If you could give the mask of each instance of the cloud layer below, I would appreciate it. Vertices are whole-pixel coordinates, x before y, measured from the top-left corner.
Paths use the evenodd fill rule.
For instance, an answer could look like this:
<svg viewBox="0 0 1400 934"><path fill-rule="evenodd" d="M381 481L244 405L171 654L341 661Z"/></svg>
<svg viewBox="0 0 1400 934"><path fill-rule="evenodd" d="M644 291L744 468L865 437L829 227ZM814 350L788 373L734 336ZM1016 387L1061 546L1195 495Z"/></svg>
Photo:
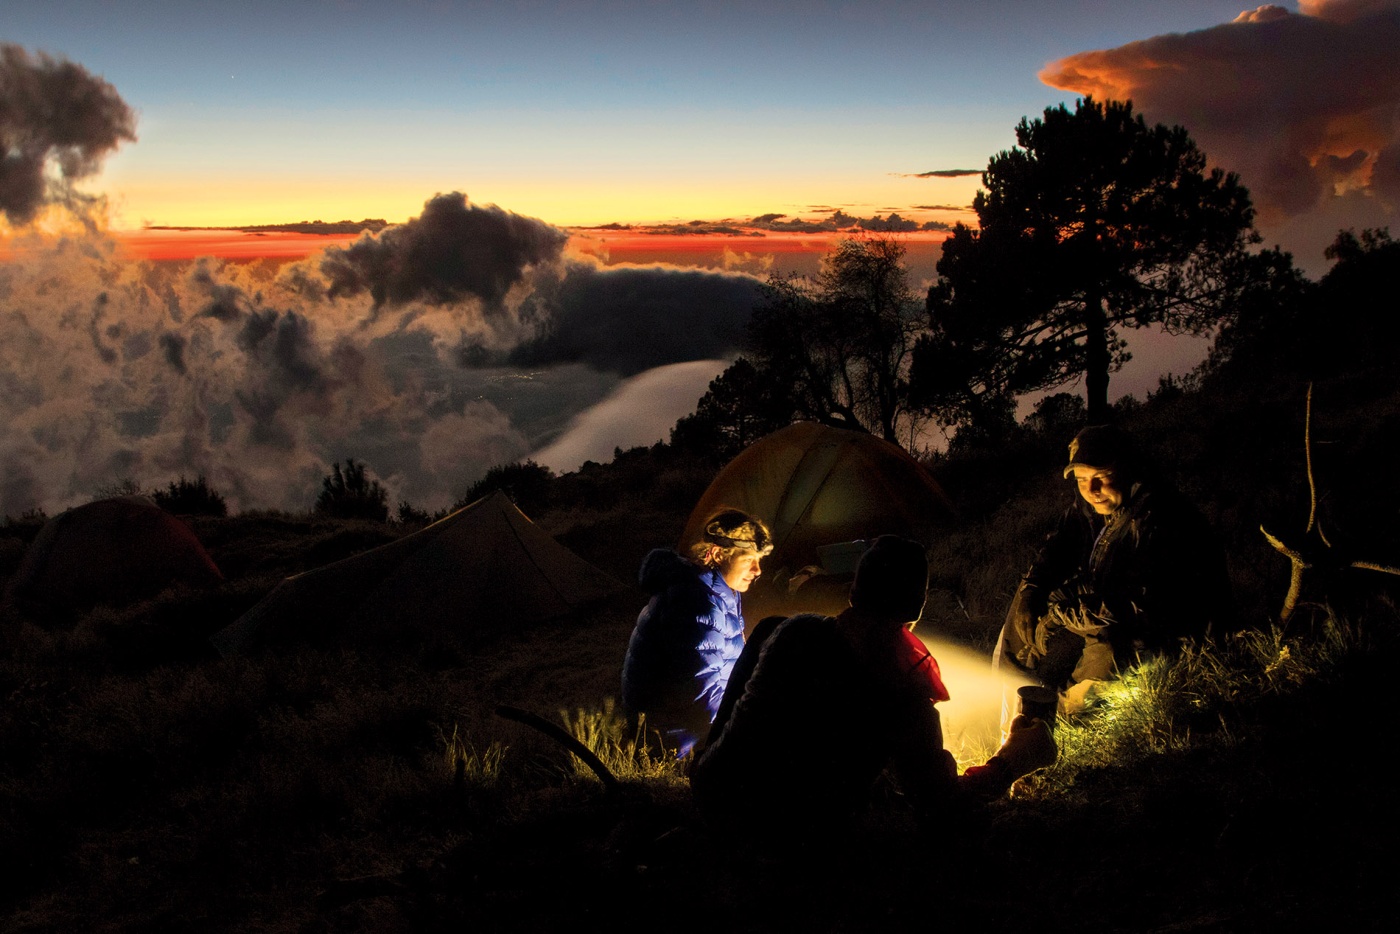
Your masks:
<svg viewBox="0 0 1400 934"><path fill-rule="evenodd" d="M587 460L603 463L613 460L616 448L624 449L669 440L670 430L679 418L694 411L696 402L707 390L709 385L728 365L728 360L699 360L658 367L627 380L602 402L578 415L559 439L532 455L532 459L559 472L575 471Z"/></svg>
<svg viewBox="0 0 1400 934"><path fill-rule="evenodd" d="M308 509L331 462L354 456L385 482L394 498L435 509L449 504L489 467L521 458L557 439L581 412L607 397L609 417L634 426L670 423L693 408L719 358L736 352L759 282L751 276L654 265L602 267L595 259L565 254L565 233L545 223L451 194L431 198L420 218L297 263L135 262L123 259L113 243L95 234L26 248L24 262L0 265L0 516L72 505L127 477L148 486L202 473L239 508ZM646 391L612 395L630 377ZM694 360L709 376L688 378Z"/></svg>

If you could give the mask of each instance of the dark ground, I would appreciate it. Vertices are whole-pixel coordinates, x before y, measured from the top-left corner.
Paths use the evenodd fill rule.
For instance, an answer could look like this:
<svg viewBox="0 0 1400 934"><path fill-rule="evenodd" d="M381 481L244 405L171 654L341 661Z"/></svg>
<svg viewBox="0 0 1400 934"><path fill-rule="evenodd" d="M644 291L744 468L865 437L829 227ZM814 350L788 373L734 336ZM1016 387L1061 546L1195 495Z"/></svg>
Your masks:
<svg viewBox="0 0 1400 934"><path fill-rule="evenodd" d="M635 589L580 616L512 632L463 618L474 637L384 648L287 645L251 658L218 658L206 641L287 576L401 535L394 527L289 516L249 515L193 523L229 580L214 591L172 591L132 606L44 618L6 612L0 635L0 931L27 932L114 931L311 932L646 930L853 931L933 929L1168 932L1393 930L1396 808L1388 745L1398 596L1369 571L1316 575L1308 599L1331 606L1355 634L1344 652L1314 667L1294 666L1269 691L1247 690L1197 714L1176 750L1031 781L1020 794L967 817L921 825L888 788L856 830L794 853L769 853L716 835L697 820L682 781L628 782L617 796L577 773L554 742L491 713L500 702L553 718L613 697L627 636L644 596ZM1287 563L1263 542L1257 528L1301 534L1310 505L1301 449L1304 385L1262 386L1245 377L1140 408L1132 421L1223 533L1246 620L1266 629L1287 584ZM936 600L928 623L973 646L986 647L1040 529L1065 504L1059 484L1040 482L1063 450L1059 436L935 465L935 473L967 511L934 549ZM1396 563L1400 500L1393 484L1400 393L1390 371L1337 378L1319 389L1313 420L1322 516L1339 551ZM648 548L675 540L705 476L629 451L621 483L596 470L582 499L537 513L541 526L625 583ZM454 731L480 754L497 742L508 749L497 779L456 778L445 746ZM13 520L0 529L0 578L12 574L38 525ZM1286 632L1297 659L1324 637L1311 609Z"/></svg>

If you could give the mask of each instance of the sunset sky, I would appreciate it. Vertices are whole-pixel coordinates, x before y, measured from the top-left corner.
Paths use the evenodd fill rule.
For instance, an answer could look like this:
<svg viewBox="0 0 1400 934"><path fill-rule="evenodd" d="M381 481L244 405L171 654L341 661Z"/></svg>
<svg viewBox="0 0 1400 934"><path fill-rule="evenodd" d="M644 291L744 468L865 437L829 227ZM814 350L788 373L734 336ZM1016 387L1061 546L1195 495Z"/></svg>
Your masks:
<svg viewBox="0 0 1400 934"><path fill-rule="evenodd" d="M490 466L533 455L559 470L665 434L737 351L762 278L773 271L811 271L838 232L901 222L916 290L931 280L943 229L963 220L990 155L1013 146L1016 122L1083 95L1131 100L1150 122L1183 123L1215 164L1240 174L1253 196L1266 245L1284 245L1314 277L1338 228L1394 225L1400 181L1400 0L1319 0L1247 8L1236 0L899 2L591 2L53 0L5 4L0 35L0 387L0 515L73 503L122 476L149 483L203 471L240 507L305 505L332 459L361 458L400 496L437 509ZM1206 345L1131 333L1135 361L1113 379L1112 394L1151 390L1161 372L1189 370ZM367 219L400 225L361 240L155 230ZM64 82L103 104L79 122L44 96ZM150 264L145 259L184 256L186 265Z"/></svg>
<svg viewBox="0 0 1400 934"><path fill-rule="evenodd" d="M1179 0L1173 3L994 0L979 2L500 2L327 0L227 2L139 0L7 4L0 39L70 59L108 80L139 115L138 140L109 160L97 186L111 195L114 225L243 225L314 219L409 218L436 192L455 191L560 225L708 220L839 207L864 215L919 212L922 205L967 205L978 180L915 178L928 170L983 169L990 154L1011 145L1016 121L1075 95L1048 88L1036 75L1048 63L1076 52L1229 22L1241 11L1239 0Z"/></svg>

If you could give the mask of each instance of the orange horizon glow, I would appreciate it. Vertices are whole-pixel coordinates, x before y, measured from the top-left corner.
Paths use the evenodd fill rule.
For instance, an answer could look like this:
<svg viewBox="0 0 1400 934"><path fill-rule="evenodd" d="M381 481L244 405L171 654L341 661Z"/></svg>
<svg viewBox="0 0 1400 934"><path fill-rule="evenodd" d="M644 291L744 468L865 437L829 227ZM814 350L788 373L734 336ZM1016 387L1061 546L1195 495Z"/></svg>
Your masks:
<svg viewBox="0 0 1400 934"><path fill-rule="evenodd" d="M859 235L850 231L828 231L813 233L777 233L765 231L757 235L715 234L650 234L645 231L573 229L569 246L573 251L594 256L606 263L694 265L702 257L721 265L739 265L759 257L801 257L807 260L809 271L815 271L816 259L827 254L838 240ZM906 248L906 263L915 281L932 275L933 266L949 233L942 231L920 231L896 234Z"/></svg>
<svg viewBox="0 0 1400 934"><path fill-rule="evenodd" d="M297 260L330 246L342 246L359 238L362 234L308 234L293 232L248 232L237 230L187 230L145 229L120 232L113 234L125 254L135 259L164 261L190 259L203 256L240 261L262 259Z"/></svg>
<svg viewBox="0 0 1400 934"><path fill-rule="evenodd" d="M752 235L730 234L651 234L644 231L589 228L571 229L570 251L594 256L606 263L692 263L698 257L825 254L837 240L854 235L849 231L791 234L762 231ZM344 246L357 240L362 234L310 234L295 232L249 232L236 229L145 229L109 231L107 235L117 244L119 255L132 260L175 261L207 257L239 262L265 259L296 261L332 246ZM922 253L943 242L948 234L940 231L923 231L898 234L912 255ZM39 248L40 240L0 237L0 261L12 261Z"/></svg>

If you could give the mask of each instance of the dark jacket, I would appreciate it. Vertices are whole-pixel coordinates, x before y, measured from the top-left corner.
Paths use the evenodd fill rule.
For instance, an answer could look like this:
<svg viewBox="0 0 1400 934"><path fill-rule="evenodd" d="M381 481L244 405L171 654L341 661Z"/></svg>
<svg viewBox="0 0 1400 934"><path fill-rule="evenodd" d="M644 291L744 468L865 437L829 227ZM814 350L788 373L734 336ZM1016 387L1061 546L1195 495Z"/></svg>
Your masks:
<svg viewBox="0 0 1400 934"><path fill-rule="evenodd" d="M902 631L862 640L870 631L848 613L836 618L805 613L783 621L763 644L746 682L733 687L740 692L726 721L718 722L689 775L697 801L710 819L768 836L795 840L839 822L865 800L875 780L888 765L895 769L910 794L927 801L952 798L958 791L957 765L943 746L941 727L933 701L947 698L928 650L913 653Z"/></svg>
<svg viewBox="0 0 1400 934"><path fill-rule="evenodd" d="M680 740L690 743L704 736L718 708L734 664L744 646L744 630L740 595L727 585L718 570L702 568L669 549L655 549L646 556L639 573L640 586L654 595L640 614L631 636L622 674L622 701L631 712L647 714L648 725L665 731L681 731Z"/></svg>
<svg viewBox="0 0 1400 934"><path fill-rule="evenodd" d="M1109 517L1099 516L1081 499L1063 515L1019 585L1008 612L1007 626L1029 635L1054 604L1073 612L1082 610L1103 626L1103 637L1121 649L1136 645L1155 652L1176 647L1180 639L1233 628L1235 617L1224 554L1204 518L1183 497L1168 489L1141 483L1133 485L1124 504Z"/></svg>

